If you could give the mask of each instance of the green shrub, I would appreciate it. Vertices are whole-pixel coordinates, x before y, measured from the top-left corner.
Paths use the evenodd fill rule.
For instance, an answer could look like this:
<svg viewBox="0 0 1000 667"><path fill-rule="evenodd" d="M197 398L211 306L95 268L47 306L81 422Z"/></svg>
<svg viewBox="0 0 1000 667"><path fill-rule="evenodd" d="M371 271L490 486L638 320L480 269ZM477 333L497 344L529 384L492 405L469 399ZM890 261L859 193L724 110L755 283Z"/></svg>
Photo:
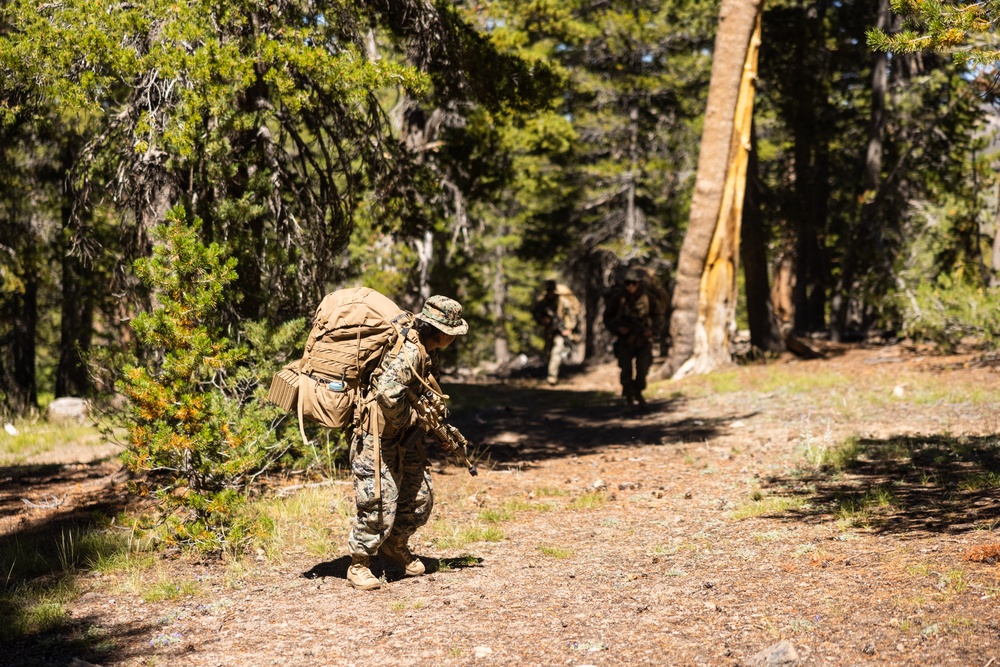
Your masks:
<svg viewBox="0 0 1000 667"><path fill-rule="evenodd" d="M264 402L272 371L284 360L273 353L277 347L294 348L291 341L301 339L304 325L300 319L271 332L264 325L249 323L235 343L223 335L219 314L225 288L235 278L235 259L224 259L222 250L217 244L204 245L198 235L199 219L187 222L182 208L170 211L165 224L156 229L157 245L151 258L137 261L136 268L143 281L151 288L156 306L151 311L138 314L131 324L151 363L127 363L115 387L131 401L122 419L128 434L123 461L135 475L132 489L140 494L156 494L170 518L168 539L213 550L221 546L228 532L245 539L253 531L233 524L253 479L292 454L296 442L281 410Z"/></svg>
<svg viewBox="0 0 1000 667"><path fill-rule="evenodd" d="M1000 335L1000 288L987 288L975 286L961 280L954 280L945 275L934 282L920 283L913 292L906 292L900 300L903 319L902 333L911 339L933 341L946 351L953 351L963 337L974 336L984 345L991 345Z"/></svg>

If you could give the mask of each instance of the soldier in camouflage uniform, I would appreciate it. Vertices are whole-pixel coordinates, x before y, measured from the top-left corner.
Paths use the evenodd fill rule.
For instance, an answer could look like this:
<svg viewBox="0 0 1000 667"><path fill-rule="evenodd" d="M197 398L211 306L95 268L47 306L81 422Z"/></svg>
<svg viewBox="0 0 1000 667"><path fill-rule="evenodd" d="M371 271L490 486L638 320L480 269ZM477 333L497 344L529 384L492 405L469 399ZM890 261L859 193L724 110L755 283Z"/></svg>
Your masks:
<svg viewBox="0 0 1000 667"><path fill-rule="evenodd" d="M533 310L533 318L543 329L545 344L543 355L547 361L547 382L551 385L558 384L559 370L564 357L568 355L570 347L575 341L575 331L577 327L580 308L579 300L566 285L560 285L554 280L546 280L544 293L537 298Z"/></svg>
<svg viewBox="0 0 1000 667"><path fill-rule="evenodd" d="M620 378L624 397L629 407L637 407L644 411L646 404L642 392L646 386L646 377L652 364L652 342L661 324L657 305L645 290L642 272L631 268L624 276L624 285L621 290L612 294L607 300L604 319L605 325L615 337L614 350L621 371Z"/></svg>
<svg viewBox="0 0 1000 667"><path fill-rule="evenodd" d="M410 397L424 392L424 382L437 383L431 376L437 351L468 331L460 303L443 296L431 296L417 316L417 343L408 338L396 356L387 355L374 382L375 401L381 417L380 453L381 500L375 496L375 436L359 427L353 432L350 453L357 513L349 538L352 561L347 578L354 587L365 590L378 588L381 582L370 571L370 556L377 555L392 562L403 570L406 576L417 576L425 572L424 564L411 553L407 544L410 537L428 521L433 503L432 484L426 459L418 438L409 437L414 428Z"/></svg>

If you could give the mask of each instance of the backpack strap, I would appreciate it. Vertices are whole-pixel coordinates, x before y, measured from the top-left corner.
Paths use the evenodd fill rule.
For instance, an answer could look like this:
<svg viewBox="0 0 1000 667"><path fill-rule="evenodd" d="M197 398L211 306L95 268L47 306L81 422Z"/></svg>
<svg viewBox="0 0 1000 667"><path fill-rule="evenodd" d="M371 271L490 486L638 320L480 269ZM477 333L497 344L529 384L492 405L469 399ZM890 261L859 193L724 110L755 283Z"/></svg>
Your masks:
<svg viewBox="0 0 1000 667"><path fill-rule="evenodd" d="M449 398L440 390L439 386L437 389L426 381L422 376L414 367L409 358L404 356L404 358L412 373L427 390L436 395L444 399ZM418 351L425 349L418 341L413 341L417 347ZM423 365L426 366L426 356L421 355L422 357ZM403 330L404 334L412 330L408 327ZM400 337L400 341L405 341L406 336L404 335Z"/></svg>

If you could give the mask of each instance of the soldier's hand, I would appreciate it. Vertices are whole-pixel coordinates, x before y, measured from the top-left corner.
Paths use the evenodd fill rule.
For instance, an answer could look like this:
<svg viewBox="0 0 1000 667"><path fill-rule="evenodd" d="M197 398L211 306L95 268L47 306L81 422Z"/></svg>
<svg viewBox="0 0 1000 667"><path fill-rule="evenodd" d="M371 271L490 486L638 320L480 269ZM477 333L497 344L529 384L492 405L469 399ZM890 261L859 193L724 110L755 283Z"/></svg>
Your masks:
<svg viewBox="0 0 1000 667"><path fill-rule="evenodd" d="M622 326L618 328L618 333L622 335L627 335L630 331L628 327Z"/></svg>

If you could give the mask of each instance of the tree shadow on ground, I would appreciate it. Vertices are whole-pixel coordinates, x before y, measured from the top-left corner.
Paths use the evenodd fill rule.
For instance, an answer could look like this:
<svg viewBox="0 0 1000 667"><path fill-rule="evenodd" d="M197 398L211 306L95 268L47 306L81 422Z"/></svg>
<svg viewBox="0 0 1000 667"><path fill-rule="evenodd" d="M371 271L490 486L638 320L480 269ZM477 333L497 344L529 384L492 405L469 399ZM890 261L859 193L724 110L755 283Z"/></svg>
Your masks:
<svg viewBox="0 0 1000 667"><path fill-rule="evenodd" d="M668 444L701 441L719 437L734 420L750 418L751 413L694 418L673 418L672 414L682 408L685 399L678 397L650 400L645 411L628 410L619 398L607 392L518 387L500 391L496 385L450 384L445 387L454 413L452 420L482 456L498 467L528 468L543 461L585 454L613 445Z"/></svg>
<svg viewBox="0 0 1000 667"><path fill-rule="evenodd" d="M427 574L439 572L481 567L484 559L480 557L470 556L440 559L420 556ZM348 569L351 563L351 556L344 556L331 561L320 563L300 575L304 578L311 579L333 578L346 580ZM374 556L371 560L371 572L377 577L390 582L405 578L402 570L394 565L388 564L382 559Z"/></svg>
<svg viewBox="0 0 1000 667"><path fill-rule="evenodd" d="M87 482L114 474L115 466L105 460L82 464L0 467L0 477L5 487L0 499L0 518L10 517L28 507L29 511L14 528L0 538L0 565L4 577L0 590L0 665L67 665L73 657L111 661L119 660L113 641L120 633L102 627L100 634L87 633L89 627L98 627L98 621L66 616L61 601L74 590L78 576L92 568L96 562L126 548L123 543L103 539L109 518L124 510L127 498L115 485L94 484L92 491L87 490ZM43 520L32 520L30 508L40 508L45 512ZM135 632L131 624L120 632L131 635ZM63 503L72 493L73 499Z"/></svg>
<svg viewBox="0 0 1000 667"><path fill-rule="evenodd" d="M131 622L108 625L107 619L99 616L77 617L55 628L26 635L14 642L0 644L0 663L6 667L63 667L74 664L74 659L78 658L92 664L108 664L119 663L130 658L140 658L147 652L119 649L117 645L122 639L151 636L149 653L158 639L162 644L177 643L180 650L187 650L181 639L157 631L156 624Z"/></svg>
<svg viewBox="0 0 1000 667"><path fill-rule="evenodd" d="M1000 436L955 436L942 434L894 436L882 439L867 438L848 441L833 453L844 458L839 464L782 478L769 478L769 485L782 493L807 500L802 508L774 514L772 518L821 522L836 521L845 529L869 528L881 534L959 533L994 528L1000 521Z"/></svg>
<svg viewBox="0 0 1000 667"><path fill-rule="evenodd" d="M0 466L0 483L5 491L0 497L0 519L17 514L32 502L56 506L61 499L57 494L51 494L44 498L26 502L22 498L31 494L37 489L51 486L54 482L82 484L89 480L103 477L107 475L105 467L107 460L100 460L93 463L19 465Z"/></svg>

